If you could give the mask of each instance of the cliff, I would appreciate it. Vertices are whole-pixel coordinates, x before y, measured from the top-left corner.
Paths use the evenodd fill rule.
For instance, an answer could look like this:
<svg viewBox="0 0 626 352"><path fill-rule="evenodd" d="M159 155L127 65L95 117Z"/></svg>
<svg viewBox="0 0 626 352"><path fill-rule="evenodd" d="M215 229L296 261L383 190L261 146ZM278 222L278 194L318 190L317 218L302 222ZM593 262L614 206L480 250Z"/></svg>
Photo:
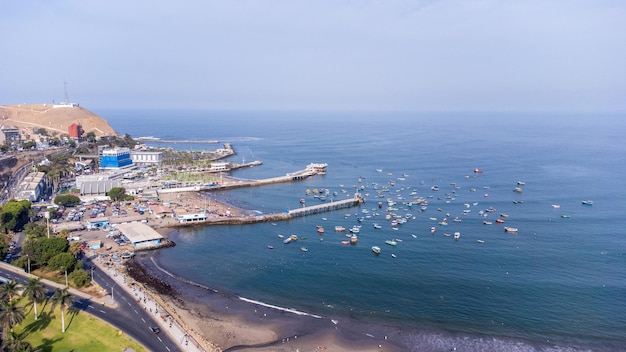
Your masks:
<svg viewBox="0 0 626 352"><path fill-rule="evenodd" d="M32 133L33 128L44 128L51 132L55 131L61 134L67 134L69 126L74 123L81 125L85 133L94 132L97 137L118 135L105 119L88 110L78 106L59 107L55 108L50 104L21 104L19 105L12 105L0 106L0 125L16 126L26 134Z"/></svg>

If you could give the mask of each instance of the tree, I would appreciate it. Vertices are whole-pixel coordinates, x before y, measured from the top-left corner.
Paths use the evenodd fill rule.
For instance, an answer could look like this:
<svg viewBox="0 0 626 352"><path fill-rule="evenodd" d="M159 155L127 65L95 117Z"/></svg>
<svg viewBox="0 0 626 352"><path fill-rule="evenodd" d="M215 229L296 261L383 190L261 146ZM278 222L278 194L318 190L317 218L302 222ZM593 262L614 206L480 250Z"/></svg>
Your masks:
<svg viewBox="0 0 626 352"><path fill-rule="evenodd" d="M95 143L96 141L96 136L94 132L92 131L88 132L87 132L84 137L87 142L91 143Z"/></svg>
<svg viewBox="0 0 626 352"><path fill-rule="evenodd" d="M41 258L43 261L43 263L47 263L50 259L58 254L66 252L69 247L69 245L66 239L56 237L48 238L43 237L38 239L42 244L42 254Z"/></svg>
<svg viewBox="0 0 626 352"><path fill-rule="evenodd" d="M76 196L72 195L60 195L55 197L54 202L55 204L62 205L66 207L73 207L79 204L80 204L80 198Z"/></svg>
<svg viewBox="0 0 626 352"><path fill-rule="evenodd" d="M45 298L45 289L39 278L30 278L25 285L22 295L28 299L29 301L33 302L34 308L34 319L36 320L38 319L37 312L37 302L42 302Z"/></svg>
<svg viewBox="0 0 626 352"><path fill-rule="evenodd" d="M82 287L89 286L91 282L91 279L89 273L85 270L81 268L75 270L69 275L69 279L78 287Z"/></svg>
<svg viewBox="0 0 626 352"><path fill-rule="evenodd" d="M74 298L68 291L68 287L61 289L57 288L51 298L51 302L52 310L58 306L60 307L62 320L62 331L64 334L65 330L64 314L66 310L72 306Z"/></svg>
<svg viewBox="0 0 626 352"><path fill-rule="evenodd" d="M14 299L14 297L20 296L19 295L19 291L22 287L17 282L13 280L9 280L8 282L1 286L0 287L0 297L4 300L10 301Z"/></svg>
<svg viewBox="0 0 626 352"><path fill-rule="evenodd" d="M125 188L121 187L113 187L107 194L112 200L117 201L121 201L125 199L126 197L126 192Z"/></svg>
<svg viewBox="0 0 626 352"><path fill-rule="evenodd" d="M0 313L0 325L5 329L9 329L12 333L14 325L19 325L23 320L25 316L23 307L17 305L17 300L12 300L8 301L2 301Z"/></svg>
<svg viewBox="0 0 626 352"><path fill-rule="evenodd" d="M50 258L48 262L48 267L52 270L58 270L62 271L66 270L70 273L74 267L76 260L72 253L60 253Z"/></svg>
<svg viewBox="0 0 626 352"><path fill-rule="evenodd" d="M41 237L45 237L47 233L47 226L45 225L34 223L29 223L24 226L24 234L28 237L36 238Z"/></svg>
<svg viewBox="0 0 626 352"><path fill-rule="evenodd" d="M20 352L39 352L40 350L34 347L28 342L23 340L28 336L27 332L23 332L20 334L14 332L10 332L7 339L4 340L2 345L5 351Z"/></svg>
<svg viewBox="0 0 626 352"><path fill-rule="evenodd" d="M29 223L32 202L26 200L18 201L12 200L4 205L0 210L0 218L1 226L7 231L16 231L23 228L25 224Z"/></svg>

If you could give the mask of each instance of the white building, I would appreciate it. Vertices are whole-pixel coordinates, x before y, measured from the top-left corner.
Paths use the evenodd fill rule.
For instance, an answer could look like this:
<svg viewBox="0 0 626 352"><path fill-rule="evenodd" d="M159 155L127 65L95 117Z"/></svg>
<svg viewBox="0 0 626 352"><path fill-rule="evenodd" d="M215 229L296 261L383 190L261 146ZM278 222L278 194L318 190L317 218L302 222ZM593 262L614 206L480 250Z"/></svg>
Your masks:
<svg viewBox="0 0 626 352"><path fill-rule="evenodd" d="M148 167L159 167L163 160L163 156L162 152L156 151L131 151L131 159L134 164L139 166Z"/></svg>

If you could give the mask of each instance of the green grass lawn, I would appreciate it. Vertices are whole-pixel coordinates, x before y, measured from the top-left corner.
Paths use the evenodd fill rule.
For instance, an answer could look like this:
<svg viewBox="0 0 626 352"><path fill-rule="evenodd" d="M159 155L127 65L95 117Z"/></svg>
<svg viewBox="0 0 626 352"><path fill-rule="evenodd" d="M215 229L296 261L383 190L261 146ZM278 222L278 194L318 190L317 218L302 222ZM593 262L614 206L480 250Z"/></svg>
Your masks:
<svg viewBox="0 0 626 352"><path fill-rule="evenodd" d="M144 347L109 324L81 311L74 313L65 312L66 333L61 333L61 310L57 307L54 311L50 311L50 303L37 304L38 320L34 321L34 313L32 304L28 304L23 298L20 305L25 306L25 318L21 325L15 327L14 331L19 334L26 333L25 341L29 342L32 346L45 352L54 351L121 351L128 347L138 351L147 351Z"/></svg>

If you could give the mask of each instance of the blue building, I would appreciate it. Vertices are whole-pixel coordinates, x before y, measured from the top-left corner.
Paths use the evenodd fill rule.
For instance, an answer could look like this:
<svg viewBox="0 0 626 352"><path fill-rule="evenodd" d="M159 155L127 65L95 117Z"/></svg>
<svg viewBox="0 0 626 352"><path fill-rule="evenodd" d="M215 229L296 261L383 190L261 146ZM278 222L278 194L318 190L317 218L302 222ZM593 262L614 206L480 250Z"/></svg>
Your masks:
<svg viewBox="0 0 626 352"><path fill-rule="evenodd" d="M100 169L110 169L121 168L126 167L132 165L131 153L128 148L116 148L114 149L109 149L103 150L101 159L100 160Z"/></svg>

